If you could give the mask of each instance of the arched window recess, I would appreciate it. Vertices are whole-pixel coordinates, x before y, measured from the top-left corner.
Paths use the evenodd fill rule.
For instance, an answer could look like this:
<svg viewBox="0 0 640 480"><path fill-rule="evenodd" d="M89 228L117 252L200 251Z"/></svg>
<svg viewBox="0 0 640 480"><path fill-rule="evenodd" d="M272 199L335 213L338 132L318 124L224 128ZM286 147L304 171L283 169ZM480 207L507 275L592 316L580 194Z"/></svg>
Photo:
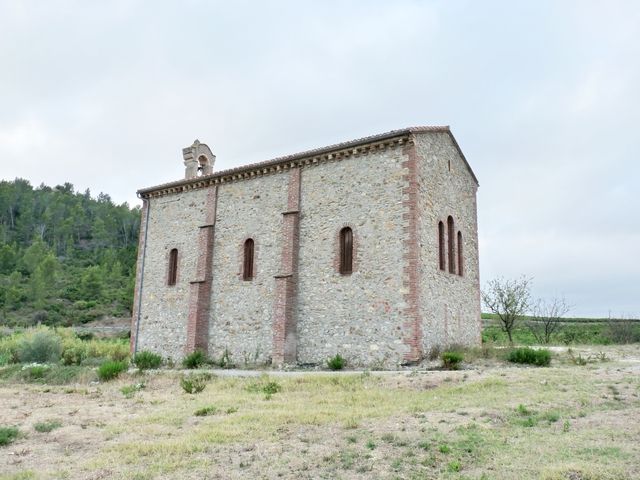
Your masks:
<svg viewBox="0 0 640 480"><path fill-rule="evenodd" d="M344 227L340 232L339 240L340 258L340 268L339 270L341 274L346 275L353 273L353 233L351 227Z"/></svg>
<svg viewBox="0 0 640 480"><path fill-rule="evenodd" d="M243 255L243 280L248 281L252 280L254 277L254 243L253 239L249 238L244 242Z"/></svg>

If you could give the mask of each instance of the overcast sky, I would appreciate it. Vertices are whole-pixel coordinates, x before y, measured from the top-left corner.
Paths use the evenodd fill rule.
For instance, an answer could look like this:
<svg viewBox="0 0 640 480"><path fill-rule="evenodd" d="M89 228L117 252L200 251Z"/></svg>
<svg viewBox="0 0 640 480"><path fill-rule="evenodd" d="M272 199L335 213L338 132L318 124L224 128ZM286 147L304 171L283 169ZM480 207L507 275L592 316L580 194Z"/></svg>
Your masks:
<svg viewBox="0 0 640 480"><path fill-rule="evenodd" d="M181 149L197 138L209 145L217 156L217 170L399 128L416 125L450 125L481 183L478 195L482 283L497 276L532 276L535 296L565 296L574 306L571 314L594 316L640 316L640 24L640 1L300 1L0 1L0 179L27 178L33 185L72 182L79 191L106 192L117 202L136 204L135 190L183 177Z"/></svg>

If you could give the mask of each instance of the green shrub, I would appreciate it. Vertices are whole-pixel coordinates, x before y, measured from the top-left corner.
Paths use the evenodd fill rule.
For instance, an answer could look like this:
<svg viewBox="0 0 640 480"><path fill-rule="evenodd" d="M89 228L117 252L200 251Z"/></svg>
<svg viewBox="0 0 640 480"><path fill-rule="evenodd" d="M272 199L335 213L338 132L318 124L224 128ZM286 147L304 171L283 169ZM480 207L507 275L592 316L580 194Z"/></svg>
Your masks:
<svg viewBox="0 0 640 480"><path fill-rule="evenodd" d="M195 369L200 367L206 364L208 360L205 354L201 350L197 350L184 357L182 364L183 364L184 368L191 369Z"/></svg>
<svg viewBox="0 0 640 480"><path fill-rule="evenodd" d="M48 371L50 367L48 365L30 364L31 365L26 365L22 367L23 377L24 378L29 381L38 380L44 379L44 378Z"/></svg>
<svg viewBox="0 0 640 480"><path fill-rule="evenodd" d="M129 342L118 339L94 339L84 340L70 330L58 328L57 334L63 338L62 361L66 365L99 365L106 360L119 361L126 361L129 357Z"/></svg>
<svg viewBox="0 0 640 480"><path fill-rule="evenodd" d="M78 345L74 343L72 344L66 344L63 346L62 357L62 363L65 365L80 365L85 359L87 355L87 348L83 345Z"/></svg>
<svg viewBox="0 0 640 480"><path fill-rule="evenodd" d="M37 423L34 425L34 429L38 432L43 433L47 433L62 426L61 422L57 420L53 420L51 421L41 422Z"/></svg>
<svg viewBox="0 0 640 480"><path fill-rule="evenodd" d="M17 437L19 433L18 429L15 427L4 427L0 426L0 446L4 446L8 445L14 441Z"/></svg>
<svg viewBox="0 0 640 480"><path fill-rule="evenodd" d="M27 364L29 365L15 365L11 367L3 369L1 377L4 379L16 382L31 382L48 384L49 385L61 385L65 384L91 381L95 379L95 374L92 370L85 367L75 366L51 365Z"/></svg>
<svg viewBox="0 0 640 480"><path fill-rule="evenodd" d="M451 452L451 447L450 447L446 444L442 444L440 445L439 445L438 449L440 453L447 454Z"/></svg>
<svg viewBox="0 0 640 480"><path fill-rule="evenodd" d="M92 340L83 342L79 340L78 341L85 344L87 349L87 358L108 359L118 362L128 360L130 355L130 346L128 341L120 339L114 339L112 340Z"/></svg>
<svg viewBox="0 0 640 480"><path fill-rule="evenodd" d="M626 344L640 342L640 329L638 326L640 322L634 321L626 321L621 320L617 321L609 321L604 333L605 338L614 344Z"/></svg>
<svg viewBox="0 0 640 480"><path fill-rule="evenodd" d="M205 416L217 414L218 410L215 406L211 405L208 406L204 407L197 410L194 413L195 416Z"/></svg>
<svg viewBox="0 0 640 480"><path fill-rule="evenodd" d="M62 350L62 343L60 337L48 329L39 329L29 334L25 335L19 345L17 353L19 361L23 363L35 362L40 363L55 363L59 361Z"/></svg>
<svg viewBox="0 0 640 480"><path fill-rule="evenodd" d="M207 373L197 373L199 374L183 375L180 381L181 386L186 393L192 394L202 392L211 378L211 375Z"/></svg>
<svg viewBox="0 0 640 480"><path fill-rule="evenodd" d="M160 367L162 363L162 357L155 353L148 351L142 351L133 356L133 364L141 370L152 369L156 369Z"/></svg>
<svg viewBox="0 0 640 480"><path fill-rule="evenodd" d="M269 381L263 386L262 390L264 394L271 395L280 392L282 388L281 385L274 381Z"/></svg>
<svg viewBox="0 0 640 480"><path fill-rule="evenodd" d="M550 364L551 356L550 351L546 349L534 349L527 347L515 348L510 352L507 358L511 363L529 364L539 366L547 366Z"/></svg>
<svg viewBox="0 0 640 480"><path fill-rule="evenodd" d="M0 356L2 356L6 363L19 363L18 354L18 346L19 348L18 335L16 334L11 335L0 338Z"/></svg>
<svg viewBox="0 0 640 480"><path fill-rule="evenodd" d="M542 418L550 423L554 423L558 421L560 418L560 414L554 411L550 411L545 413L542 417Z"/></svg>
<svg viewBox="0 0 640 480"><path fill-rule="evenodd" d="M461 353L453 351L447 351L442 354L441 358L443 363L443 368L450 370L458 370L461 362L463 361L463 356Z"/></svg>
<svg viewBox="0 0 640 480"><path fill-rule="evenodd" d="M346 363L346 359L339 354L336 354L334 357L330 358L327 362L328 368L335 371L338 370L342 370Z"/></svg>
<svg viewBox="0 0 640 480"><path fill-rule="evenodd" d="M9 355L1 353L0 354L0 366L3 366L8 364L11 363L11 359Z"/></svg>
<svg viewBox="0 0 640 480"><path fill-rule="evenodd" d="M102 381L108 381L117 378L122 372L127 371L128 367L127 362L108 361L99 366L97 372L98 378Z"/></svg>
<svg viewBox="0 0 640 480"><path fill-rule="evenodd" d="M79 331L81 332L76 332L76 335L80 340L85 341L91 340L95 337L94 333L90 332L83 332Z"/></svg>

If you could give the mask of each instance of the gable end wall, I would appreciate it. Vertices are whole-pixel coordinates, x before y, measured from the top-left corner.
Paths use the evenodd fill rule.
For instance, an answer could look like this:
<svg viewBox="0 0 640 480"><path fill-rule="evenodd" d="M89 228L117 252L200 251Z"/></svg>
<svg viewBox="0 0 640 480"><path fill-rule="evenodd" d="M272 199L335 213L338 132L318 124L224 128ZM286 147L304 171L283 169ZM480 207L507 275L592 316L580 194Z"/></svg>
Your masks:
<svg viewBox="0 0 640 480"><path fill-rule="evenodd" d="M448 133L416 134L415 143L420 165L419 171L420 249L421 254L420 271L420 303L421 307L423 351L425 355L435 348L444 348L449 345L477 345L480 341L481 327L480 316L478 244L476 195L478 186ZM463 276L448 272L448 257L444 271L439 269L438 254L438 222L443 221L446 227L448 215L454 217L456 237L458 231L462 232L464 265Z"/></svg>

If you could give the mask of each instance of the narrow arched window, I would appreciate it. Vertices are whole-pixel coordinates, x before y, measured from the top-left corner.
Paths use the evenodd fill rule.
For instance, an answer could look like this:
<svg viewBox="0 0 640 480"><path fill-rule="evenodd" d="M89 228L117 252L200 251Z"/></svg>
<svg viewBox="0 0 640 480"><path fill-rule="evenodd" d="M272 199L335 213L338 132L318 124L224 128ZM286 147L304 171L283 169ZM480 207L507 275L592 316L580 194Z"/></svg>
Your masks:
<svg viewBox="0 0 640 480"><path fill-rule="evenodd" d="M440 270L445 270L446 266L445 265L446 262L445 257L445 229L444 225L441 220L438 224L438 240L439 262L439 266Z"/></svg>
<svg viewBox="0 0 640 480"><path fill-rule="evenodd" d="M245 241L244 246L243 269L243 280L252 280L254 276L253 268L254 266L254 240L250 238Z"/></svg>
<svg viewBox="0 0 640 480"><path fill-rule="evenodd" d="M167 286L175 286L177 279L178 257L178 250L174 248L170 251L169 258L168 272L167 281Z"/></svg>
<svg viewBox="0 0 640 480"><path fill-rule="evenodd" d="M345 227L340 232L340 274L351 274L353 270L353 234L351 228Z"/></svg>
<svg viewBox="0 0 640 480"><path fill-rule="evenodd" d="M458 230L457 237L457 242L458 264L458 273L461 277L462 276L464 271L463 266L463 250L462 233Z"/></svg>
<svg viewBox="0 0 640 480"><path fill-rule="evenodd" d="M448 258L449 272L456 274L455 255L455 229L453 217L449 216L447 220L447 225L448 229L447 233L448 239Z"/></svg>

